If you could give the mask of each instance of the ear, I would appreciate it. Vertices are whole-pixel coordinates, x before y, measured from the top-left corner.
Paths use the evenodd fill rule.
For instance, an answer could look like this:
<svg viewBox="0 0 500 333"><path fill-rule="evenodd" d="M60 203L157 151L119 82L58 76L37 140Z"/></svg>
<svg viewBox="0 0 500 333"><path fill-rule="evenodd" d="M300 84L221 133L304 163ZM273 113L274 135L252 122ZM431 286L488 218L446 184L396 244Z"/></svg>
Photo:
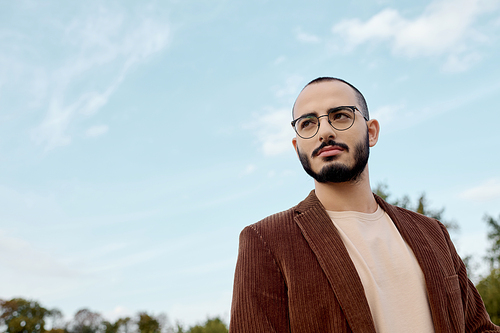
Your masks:
<svg viewBox="0 0 500 333"><path fill-rule="evenodd" d="M378 142L379 133L380 131L380 127L379 123L376 119L372 119L368 121L367 122L369 141L369 146L372 147Z"/></svg>
<svg viewBox="0 0 500 333"><path fill-rule="evenodd" d="M297 145L297 139L295 136L292 140L292 144L298 156Z"/></svg>

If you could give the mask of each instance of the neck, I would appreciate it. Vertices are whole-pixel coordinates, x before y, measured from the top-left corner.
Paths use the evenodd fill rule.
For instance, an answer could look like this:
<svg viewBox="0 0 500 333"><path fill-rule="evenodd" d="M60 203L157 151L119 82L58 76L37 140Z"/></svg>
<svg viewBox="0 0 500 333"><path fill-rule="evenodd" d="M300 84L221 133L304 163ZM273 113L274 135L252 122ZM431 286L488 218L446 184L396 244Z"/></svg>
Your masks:
<svg viewBox="0 0 500 333"><path fill-rule="evenodd" d="M368 169L367 167L358 180L354 182L336 183L320 183L315 180L315 191L316 195L326 210L335 211L355 211L365 213L372 213L376 211L377 207L377 203L372 193L369 181Z"/></svg>

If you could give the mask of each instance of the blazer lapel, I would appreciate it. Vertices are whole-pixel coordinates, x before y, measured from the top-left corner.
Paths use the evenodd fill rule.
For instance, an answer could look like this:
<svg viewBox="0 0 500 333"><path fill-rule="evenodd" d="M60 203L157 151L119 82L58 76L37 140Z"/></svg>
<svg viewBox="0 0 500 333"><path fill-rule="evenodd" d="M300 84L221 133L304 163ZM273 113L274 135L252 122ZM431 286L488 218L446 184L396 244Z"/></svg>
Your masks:
<svg viewBox="0 0 500 333"><path fill-rule="evenodd" d="M353 263L350 258L348 253L338 232L320 202L312 191L308 197L295 208L295 221L301 230L310 247L315 254L345 314L347 321L353 332L371 332L375 333L375 329L368 303L366 299L363 286Z"/></svg>
<svg viewBox="0 0 500 333"><path fill-rule="evenodd" d="M440 262L436 256L435 251L414 219L399 212L394 206L388 204L375 194L375 198L384 211L388 214L399 231L402 237L412 250L424 274L431 311L436 330L436 332L450 332L451 324L446 312L442 310L447 308L445 290L443 283L443 273Z"/></svg>

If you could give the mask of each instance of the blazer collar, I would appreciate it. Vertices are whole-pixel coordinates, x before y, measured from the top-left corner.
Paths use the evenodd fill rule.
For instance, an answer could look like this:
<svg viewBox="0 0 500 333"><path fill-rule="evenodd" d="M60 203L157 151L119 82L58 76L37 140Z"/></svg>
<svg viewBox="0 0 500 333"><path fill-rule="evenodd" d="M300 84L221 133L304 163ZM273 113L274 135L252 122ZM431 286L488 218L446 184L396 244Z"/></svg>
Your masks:
<svg viewBox="0 0 500 333"><path fill-rule="evenodd" d="M312 191L307 198L296 206L294 215L295 221L301 230L310 247L315 254L336 296L338 301L344 312L347 321L353 332L360 332L375 333L375 327L361 281L338 232L327 213L313 191Z"/></svg>

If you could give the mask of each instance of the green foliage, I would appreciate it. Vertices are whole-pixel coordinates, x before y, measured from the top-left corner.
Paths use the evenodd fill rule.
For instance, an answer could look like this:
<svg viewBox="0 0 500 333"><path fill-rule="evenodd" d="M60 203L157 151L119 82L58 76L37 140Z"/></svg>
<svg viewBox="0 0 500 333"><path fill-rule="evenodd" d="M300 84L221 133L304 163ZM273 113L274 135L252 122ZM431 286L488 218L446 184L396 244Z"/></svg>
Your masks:
<svg viewBox="0 0 500 333"><path fill-rule="evenodd" d="M130 317L125 317L127 318L120 318L114 323L109 322L107 321L103 321L104 329L104 333L115 333L122 332L127 333L131 332L130 325L131 327L132 321Z"/></svg>
<svg viewBox="0 0 500 333"><path fill-rule="evenodd" d="M500 325L500 268L496 268L491 270L490 274L479 282L476 287L482 298L485 305L487 311L493 323Z"/></svg>
<svg viewBox="0 0 500 333"><path fill-rule="evenodd" d="M184 331L184 329L181 324L177 323L176 326L175 331L174 329L173 333L189 333L186 331Z"/></svg>
<svg viewBox="0 0 500 333"><path fill-rule="evenodd" d="M484 219L488 226L489 230L487 236L491 243L491 247L488 250L487 260L489 261L491 268L500 268L500 214L496 221L493 217L486 214L484 217Z"/></svg>
<svg viewBox="0 0 500 333"><path fill-rule="evenodd" d="M117 322L113 323L107 321L103 321L104 329L104 333L118 333L119 327L118 323Z"/></svg>
<svg viewBox="0 0 500 333"><path fill-rule="evenodd" d="M161 314L154 316L145 312L140 312L133 318L128 317L120 318L114 322L107 321L98 313L85 308L77 311L72 320L65 323L62 321L63 315L58 309L48 310L42 307L39 303L19 298L16 298L9 301L0 300L0 326L6 327L6 331L0 330L5 333L228 333L227 325L219 318L208 319L203 325L199 325L193 326L186 330L179 324L174 327L168 324L167 318L165 314ZM45 329L46 319L52 319L52 327L49 331Z"/></svg>
<svg viewBox="0 0 500 333"><path fill-rule="evenodd" d="M500 214L497 220L488 215L484 215L484 221L486 222L489 229L487 236L491 243L488 253L486 257L490 265L491 270L489 275L485 277L478 283L476 287L482 298L485 304L486 309L491 319L495 324L500 325Z"/></svg>
<svg viewBox="0 0 500 333"><path fill-rule="evenodd" d="M151 316L144 312L140 312L139 315L138 325L139 331L141 333L160 333L161 331L161 326L159 321L155 317Z"/></svg>
<svg viewBox="0 0 500 333"><path fill-rule="evenodd" d="M208 319L203 326L197 325L190 328L186 333L228 333L228 329L226 325L221 319L216 317L212 319Z"/></svg>
<svg viewBox="0 0 500 333"><path fill-rule="evenodd" d="M18 298L14 298L13 300L7 301L0 300L0 307L1 311L0 320L0 324L6 325L6 333L42 333L47 332L45 329L45 320L53 314L51 313L60 313L56 310L51 311L43 307L37 302Z"/></svg>
<svg viewBox="0 0 500 333"><path fill-rule="evenodd" d="M458 231L459 227L455 221L447 220L443 220L444 208L436 210L429 208L429 203L424 192L417 199L416 203L413 203L408 195L404 195L402 198L391 200L389 199L390 195L387 189L388 185L381 183L376 186L373 191L374 193L390 204L419 213L426 216L433 218L439 221L444 224L449 231Z"/></svg>
<svg viewBox="0 0 500 333"><path fill-rule="evenodd" d="M81 309L75 314L74 318L67 326L66 331L69 333L102 333L103 324L103 320L100 314L96 312L93 312L88 309Z"/></svg>

